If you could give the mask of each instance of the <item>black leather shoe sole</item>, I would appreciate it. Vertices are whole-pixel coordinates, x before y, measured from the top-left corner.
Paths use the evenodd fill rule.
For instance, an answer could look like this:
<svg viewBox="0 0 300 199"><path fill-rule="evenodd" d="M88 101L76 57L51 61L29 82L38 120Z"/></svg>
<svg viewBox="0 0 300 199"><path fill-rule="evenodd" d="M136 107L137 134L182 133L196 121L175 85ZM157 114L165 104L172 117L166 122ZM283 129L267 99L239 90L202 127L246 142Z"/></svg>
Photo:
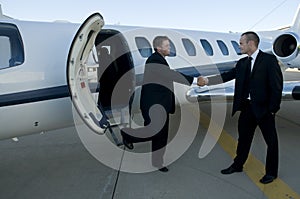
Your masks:
<svg viewBox="0 0 300 199"><path fill-rule="evenodd" d="M237 172L241 172L244 170L242 169L237 169L231 166L229 168L221 170L221 173L226 175L227 174L231 174Z"/></svg>
<svg viewBox="0 0 300 199"><path fill-rule="evenodd" d="M164 172L168 172L170 170L166 167L163 167L159 169L159 171Z"/></svg>
<svg viewBox="0 0 300 199"><path fill-rule="evenodd" d="M124 138L123 141L124 146L131 150L134 148L133 143L127 142Z"/></svg>
<svg viewBox="0 0 300 199"><path fill-rule="evenodd" d="M277 177L276 176L266 175L264 176L260 179L261 184L262 183L263 184L267 184L273 182Z"/></svg>

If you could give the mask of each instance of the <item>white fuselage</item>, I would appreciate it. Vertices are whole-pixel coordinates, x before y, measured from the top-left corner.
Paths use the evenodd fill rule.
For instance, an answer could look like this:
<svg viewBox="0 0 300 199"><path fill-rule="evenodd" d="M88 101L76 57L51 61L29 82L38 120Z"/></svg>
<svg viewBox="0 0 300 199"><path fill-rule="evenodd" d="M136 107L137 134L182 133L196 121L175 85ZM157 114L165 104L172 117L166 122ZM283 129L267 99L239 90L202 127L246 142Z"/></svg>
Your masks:
<svg viewBox="0 0 300 199"><path fill-rule="evenodd" d="M72 106L67 79L67 68L68 56L72 41L80 25L66 22L32 22L9 19L0 21L0 40L1 38L1 28L8 24L17 27L23 45L24 55L24 61L14 66L0 66L0 139L4 139L9 138L66 127L74 124L72 112ZM132 59L133 67L136 75L135 84L135 89L140 86L140 78L142 77L144 64L147 58L141 54L140 48L137 43L137 38L148 42L151 48L154 37L158 35L167 35L175 47L176 55L167 57L167 61L172 68L190 75L197 76L200 74L207 75L225 71L233 67L235 63L242 55L237 54L240 34L236 33L216 33L200 31L184 30L175 30L156 28L133 27L127 26L111 26L107 25L102 28L108 34L112 30L122 34L124 42L119 45L128 46ZM175 96L185 96L187 89L184 89L175 87ZM262 44L264 49L271 50L272 43L270 42L272 38L268 38ZM0 48L0 54L5 54L6 49ZM178 97L179 100L184 98Z"/></svg>

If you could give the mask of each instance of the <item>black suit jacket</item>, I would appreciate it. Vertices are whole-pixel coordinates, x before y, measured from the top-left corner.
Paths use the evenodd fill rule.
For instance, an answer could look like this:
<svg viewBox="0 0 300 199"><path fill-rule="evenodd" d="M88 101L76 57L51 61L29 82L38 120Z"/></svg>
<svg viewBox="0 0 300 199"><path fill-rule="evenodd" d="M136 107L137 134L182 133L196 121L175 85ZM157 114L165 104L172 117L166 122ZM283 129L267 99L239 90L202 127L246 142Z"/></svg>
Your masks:
<svg viewBox="0 0 300 199"><path fill-rule="evenodd" d="M259 51L254 64L250 77L250 93L251 103L252 109L257 119L262 118L267 112L276 113L280 108L281 99L282 95L283 83L283 79L281 70L277 60L275 56ZM209 77L209 84L217 84L222 82L222 81L226 82L235 79L235 85L234 98L232 114L233 116L236 111L242 110L243 102L246 100L245 95L245 88L246 70L247 64L246 66L247 57L246 57L239 60L234 68L229 71L222 74L218 76Z"/></svg>
<svg viewBox="0 0 300 199"><path fill-rule="evenodd" d="M193 81L193 77L187 76L176 71L171 70L166 60L163 56L156 52L154 52L147 60L145 66L144 73L143 86L142 84L140 103L140 107L142 111L149 111L150 107L156 104L162 105L165 109L167 113L174 113L175 109L175 103L174 88L173 83L174 81L180 83L190 85Z"/></svg>

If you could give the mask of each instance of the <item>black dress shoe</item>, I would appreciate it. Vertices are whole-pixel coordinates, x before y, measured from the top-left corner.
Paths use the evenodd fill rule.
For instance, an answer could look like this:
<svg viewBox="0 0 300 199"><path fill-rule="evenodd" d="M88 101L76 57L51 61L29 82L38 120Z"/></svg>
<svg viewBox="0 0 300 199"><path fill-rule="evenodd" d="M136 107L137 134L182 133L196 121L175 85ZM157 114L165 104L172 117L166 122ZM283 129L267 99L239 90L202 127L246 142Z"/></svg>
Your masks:
<svg viewBox="0 0 300 199"><path fill-rule="evenodd" d="M226 169L221 170L221 173L226 175L227 174L231 174L237 172L241 172L244 170L241 168L237 169L231 166Z"/></svg>
<svg viewBox="0 0 300 199"><path fill-rule="evenodd" d="M276 176L268 175L264 175L260 180L261 183L263 184L267 184L273 182L273 179L274 181L277 177Z"/></svg>
<svg viewBox="0 0 300 199"><path fill-rule="evenodd" d="M163 167L159 169L159 171L164 172L168 172L170 170L166 167Z"/></svg>
<svg viewBox="0 0 300 199"><path fill-rule="evenodd" d="M127 140L123 138L123 142L124 146L131 150L134 148L133 143L127 141Z"/></svg>

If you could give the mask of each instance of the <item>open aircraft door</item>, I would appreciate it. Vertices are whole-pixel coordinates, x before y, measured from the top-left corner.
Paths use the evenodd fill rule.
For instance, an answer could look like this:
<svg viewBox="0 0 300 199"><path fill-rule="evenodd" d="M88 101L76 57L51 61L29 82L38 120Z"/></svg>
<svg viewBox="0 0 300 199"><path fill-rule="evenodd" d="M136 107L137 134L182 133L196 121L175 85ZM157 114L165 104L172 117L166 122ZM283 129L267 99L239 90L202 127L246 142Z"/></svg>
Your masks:
<svg viewBox="0 0 300 199"><path fill-rule="evenodd" d="M77 32L73 40L69 51L67 63L67 78L68 86L73 105L74 105L75 109L82 120L90 129L99 134L104 134L105 130L109 124L108 119L105 114L95 101L89 86L87 62L90 54L95 44L95 40L98 34L102 28L104 24L103 17L99 13L95 13L86 19Z"/></svg>

